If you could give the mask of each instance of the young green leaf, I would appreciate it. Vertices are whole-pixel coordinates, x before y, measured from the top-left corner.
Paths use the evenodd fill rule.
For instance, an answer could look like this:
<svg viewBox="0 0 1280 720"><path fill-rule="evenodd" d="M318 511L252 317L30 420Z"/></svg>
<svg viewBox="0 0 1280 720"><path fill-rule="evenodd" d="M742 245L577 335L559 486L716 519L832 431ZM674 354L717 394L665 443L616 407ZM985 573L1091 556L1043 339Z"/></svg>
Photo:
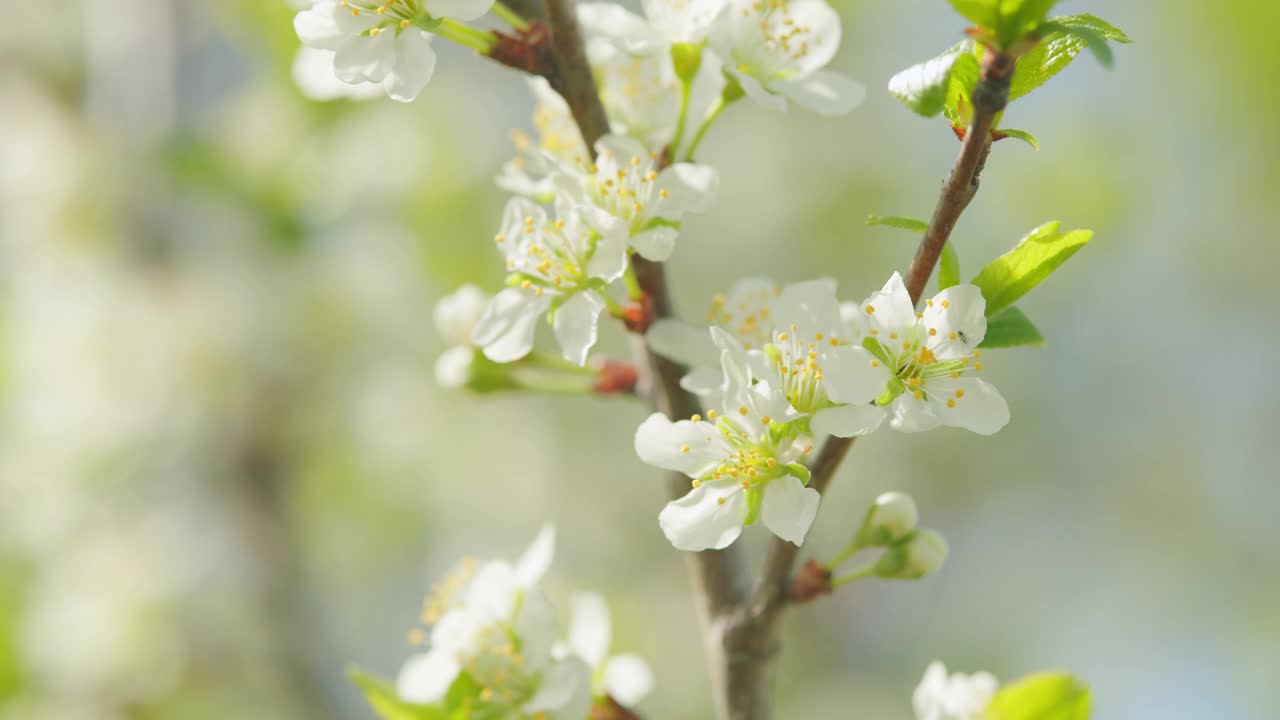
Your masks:
<svg viewBox="0 0 1280 720"><path fill-rule="evenodd" d="M957 12L980 27L994 28L996 21L996 12L999 0L948 0Z"/></svg>
<svg viewBox="0 0 1280 720"><path fill-rule="evenodd" d="M1026 677L1001 689L989 705L985 716L986 720L1088 720L1090 713L1090 694L1088 688L1071 675L1060 673L1037 673Z"/></svg>
<svg viewBox="0 0 1280 720"><path fill-rule="evenodd" d="M977 58L971 52L963 52L963 43L933 59L913 66L894 75L889 82L888 89L897 99L914 112L927 117L935 116L942 112L952 91L953 76L964 79L973 78L975 83L980 70Z"/></svg>
<svg viewBox="0 0 1280 720"><path fill-rule="evenodd" d="M1001 0L997 20L997 38L1004 47L1012 45L1043 22L1047 14L1059 0Z"/></svg>
<svg viewBox="0 0 1280 720"><path fill-rule="evenodd" d="M385 720L448 720L448 714L443 709L427 706L410 704L400 699L394 687L390 682L367 673L352 666L348 671L348 678L363 691L367 701L377 716Z"/></svg>
<svg viewBox="0 0 1280 720"><path fill-rule="evenodd" d="M1054 17L1040 26L1041 42L1018 60L1009 95L1011 101L1028 94L1042 85L1072 62L1078 54L1087 47L1094 47L1095 54L1099 52L1095 45L1101 43L1104 53L1110 53L1106 40L1127 44L1131 40L1122 30L1091 14Z"/></svg>
<svg viewBox="0 0 1280 720"><path fill-rule="evenodd" d="M1029 132L1022 130L1007 128L1002 128L997 131L1009 137L1021 140L1029 145L1035 150L1039 150L1038 140Z"/></svg>
<svg viewBox="0 0 1280 720"><path fill-rule="evenodd" d="M1045 346L1045 340L1037 328L1018 307L1014 306L1007 308L988 320L986 335L980 347L986 349L996 349L1029 346Z"/></svg>
<svg viewBox="0 0 1280 720"><path fill-rule="evenodd" d="M944 245L940 259L938 287L939 291L960 284L960 271L958 255L951 242Z"/></svg>
<svg viewBox="0 0 1280 720"><path fill-rule="evenodd" d="M885 216L869 215L866 221L868 226L886 226L910 231L922 234L927 231L928 223L919 219L902 216Z"/></svg>
<svg viewBox="0 0 1280 720"><path fill-rule="evenodd" d="M1059 232L1060 223L1052 222L1036 228L1013 249L989 264L971 281L981 289L987 302L986 315L991 317L1008 307L1042 282L1069 258L1091 240L1093 231L1077 230L1064 233Z"/></svg>

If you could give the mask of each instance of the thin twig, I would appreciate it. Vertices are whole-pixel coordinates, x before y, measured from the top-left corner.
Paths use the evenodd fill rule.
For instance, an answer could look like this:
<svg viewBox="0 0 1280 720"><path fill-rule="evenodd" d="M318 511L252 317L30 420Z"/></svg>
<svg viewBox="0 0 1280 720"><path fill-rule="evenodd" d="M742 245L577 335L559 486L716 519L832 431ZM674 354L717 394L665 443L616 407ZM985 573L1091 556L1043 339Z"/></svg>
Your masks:
<svg viewBox="0 0 1280 720"><path fill-rule="evenodd" d="M592 151L597 140L609 131L608 120L597 91L593 74L586 55L585 45L574 7L569 0L545 0L544 5L552 34L552 43L556 60L556 73L551 83L567 102L587 146Z"/></svg>

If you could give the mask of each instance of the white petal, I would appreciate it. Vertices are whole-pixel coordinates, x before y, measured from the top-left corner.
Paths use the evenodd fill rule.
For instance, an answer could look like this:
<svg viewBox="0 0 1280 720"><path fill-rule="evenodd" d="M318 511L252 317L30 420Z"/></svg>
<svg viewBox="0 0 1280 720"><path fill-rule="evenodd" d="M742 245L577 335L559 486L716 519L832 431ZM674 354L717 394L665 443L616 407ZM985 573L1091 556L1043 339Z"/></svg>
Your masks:
<svg viewBox="0 0 1280 720"><path fill-rule="evenodd" d="M874 293L862 306L872 325L884 332L896 331L903 332L913 329L917 320L914 308L900 274L895 272L881 290Z"/></svg>
<svg viewBox="0 0 1280 720"><path fill-rule="evenodd" d="M582 3L578 5L578 18L588 35L606 38L626 52L634 54L647 54L661 48L663 43L646 20L628 11L616 3L605 2L601 3Z"/></svg>
<svg viewBox="0 0 1280 720"><path fill-rule="evenodd" d="M632 236L630 240L631 247L635 249L645 259L655 262L666 262L673 254L678 233L675 228L664 226L659 226L641 232Z"/></svg>
<svg viewBox="0 0 1280 720"><path fill-rule="evenodd" d="M921 681L914 691L912 698L913 708L918 720L942 720L942 714L945 708L948 686L948 676L945 666L940 661L934 661L928 667Z"/></svg>
<svg viewBox="0 0 1280 720"><path fill-rule="evenodd" d="M936 428L941 423L926 400L918 400L909 392L904 392L893 401L889 408L890 424L893 429L902 432L910 433L926 431Z"/></svg>
<svg viewBox="0 0 1280 720"><path fill-rule="evenodd" d="M578 292L556 310L553 322L556 338L566 359L580 366L585 364L590 349L596 342L598 335L597 319L605 306L604 302L594 291Z"/></svg>
<svg viewBox="0 0 1280 720"><path fill-rule="evenodd" d="M785 97L771 92L756 78L740 71L732 66L726 66L724 71L735 77L747 95L755 102L768 109L782 111L787 111L787 101Z"/></svg>
<svg viewBox="0 0 1280 720"><path fill-rule="evenodd" d="M555 549L556 531L553 525L548 524L542 527L538 534L517 562L515 569L518 585L523 588L530 588L537 584L548 570L554 557Z"/></svg>
<svg viewBox="0 0 1280 720"><path fill-rule="evenodd" d="M661 413L654 413L641 424L636 433L634 444L637 455L645 462L663 469L678 471L695 478L707 472L729 453L714 425L704 421L695 422L683 420L674 423Z"/></svg>
<svg viewBox="0 0 1280 720"><path fill-rule="evenodd" d="M439 300L433 308L433 319L438 333L449 345L460 346L470 345L472 330L488 304L489 296L477 286L467 283L453 293Z"/></svg>
<svg viewBox="0 0 1280 720"><path fill-rule="evenodd" d="M680 384L683 389L701 397L711 396L719 392L724 383L724 375L718 366L695 366L685 375L681 379ZM713 406L719 403L712 403Z"/></svg>
<svg viewBox="0 0 1280 720"><path fill-rule="evenodd" d="M336 49L334 61L335 72L340 79L347 83L372 82L382 82L393 68L395 57L395 39L392 32L384 32L374 37L358 35L352 36L341 42Z"/></svg>
<svg viewBox="0 0 1280 720"><path fill-rule="evenodd" d="M797 26L808 28L811 32L804 37L810 52L803 53L797 62L800 75L811 73L827 65L838 51L841 40L842 23L838 14L825 0L791 0L788 4L787 13Z"/></svg>
<svg viewBox="0 0 1280 720"><path fill-rule="evenodd" d="M506 622L510 621L515 605L516 595L521 589L515 570L506 562L488 562L479 569L468 587L467 606L481 621Z"/></svg>
<svg viewBox="0 0 1280 720"><path fill-rule="evenodd" d="M857 405L844 405L823 409L814 414L811 422L812 430L815 435L831 435L844 438L859 436L871 433L881 425L886 415L884 408L874 404L859 404Z"/></svg>
<svg viewBox="0 0 1280 720"><path fill-rule="evenodd" d="M803 544L805 535L815 519L820 501L820 494L815 490L804 486L797 477L785 476L769 482L765 487L761 510L761 520L777 536L798 546Z"/></svg>
<svg viewBox="0 0 1280 720"><path fill-rule="evenodd" d="M524 714L533 714L544 712L551 713L556 720L580 720L588 715L591 703L590 670L583 661L577 658L568 658L552 664L542 676L537 693L521 708Z"/></svg>
<svg viewBox="0 0 1280 720"><path fill-rule="evenodd" d="M647 662L635 654L619 654L608 659L604 671L604 686L608 695L625 707L632 707L651 692L654 682L653 674Z"/></svg>
<svg viewBox="0 0 1280 720"><path fill-rule="evenodd" d="M683 497L668 503L659 515L659 523L669 541L678 549L688 551L700 551L710 549L721 549L733 543L741 533L748 513L748 504L741 486L732 481L704 482Z"/></svg>
<svg viewBox="0 0 1280 720"><path fill-rule="evenodd" d="M690 365L715 365L719 359L719 353L709 338L705 327L697 327L674 318L663 318L658 320L650 327L645 336L646 342L652 351L665 357Z"/></svg>
<svg viewBox="0 0 1280 720"><path fill-rule="evenodd" d="M406 702L420 704L433 703L443 698L461 670L456 660L447 653L438 651L433 651L412 656L407 660L398 673L396 687L398 696Z"/></svg>
<svg viewBox="0 0 1280 720"><path fill-rule="evenodd" d="M866 89L862 84L841 74L825 70L818 70L809 76L777 83L775 88L796 103L821 115L832 116L847 114L857 107L865 99Z"/></svg>
<svg viewBox="0 0 1280 720"><path fill-rule="evenodd" d="M557 640L558 628L556 609L541 590L535 587L524 591L517 615L514 619L514 631L519 638L525 669L536 672L551 661L552 649Z"/></svg>
<svg viewBox="0 0 1280 720"><path fill-rule="evenodd" d="M313 48L335 51L347 36L337 22L337 13L341 10L336 2L319 3L314 9L301 11L294 18L295 32L303 44Z"/></svg>
<svg viewBox="0 0 1280 720"><path fill-rule="evenodd" d="M388 96L393 100L401 102L412 102L432 78L436 63L436 54L430 46L430 36L425 32L412 28L400 32L396 42L396 63L393 71L387 75L384 83Z"/></svg>
<svg viewBox="0 0 1280 720"><path fill-rule="evenodd" d="M926 328L937 330L936 334L929 336L928 346L940 360L954 360L969 356L985 337L987 322L985 314L986 303L979 288L973 285L964 284L955 286L942 291L932 299L924 311L923 323Z"/></svg>
<svg viewBox="0 0 1280 720"><path fill-rule="evenodd" d="M428 0L425 4L425 10L434 17L446 17L461 21L468 21L478 19L487 13L493 4L494 0Z"/></svg>
<svg viewBox="0 0 1280 720"><path fill-rule="evenodd" d="M629 233L628 229L623 221L595 208L582 207L578 209L594 230L600 234L593 254L588 264L587 271L590 276L610 282L622 276L627 266L627 260Z"/></svg>
<svg viewBox="0 0 1280 720"><path fill-rule="evenodd" d="M830 334L841 329L839 304L836 295L836 282L830 278L820 278L815 280L785 285L775 304L774 311L776 321L784 326L796 324L800 332L807 334L818 332Z"/></svg>
<svg viewBox="0 0 1280 720"><path fill-rule="evenodd" d="M485 356L496 362L511 362L526 356L532 348L536 321L549 307L551 300L549 296L538 297L530 293L509 287L498 293L489 304L477 323L472 334L472 344L483 348Z"/></svg>
<svg viewBox="0 0 1280 720"><path fill-rule="evenodd" d="M471 380L475 353L474 349L468 346L459 346L448 349L438 357L434 366L434 373L437 383L442 387L449 389L457 389L467 384Z"/></svg>
<svg viewBox="0 0 1280 720"><path fill-rule="evenodd" d="M568 642L573 651L592 668L597 668L605 661L611 641L611 626L609 610L603 596L596 593L576 593L571 599L571 618Z"/></svg>
<svg viewBox="0 0 1280 720"><path fill-rule="evenodd" d="M483 619L468 609L455 609L447 611L432 627L430 637L432 649L454 656L474 651L476 641L482 629Z"/></svg>
<svg viewBox="0 0 1280 720"><path fill-rule="evenodd" d="M984 435L993 435L1007 425L1011 417L1008 405L997 389L992 385L979 378L967 376L958 379L942 378L928 382L929 403L941 423L949 426L960 427ZM954 407L947 403L954 400ZM958 392L963 393L963 397L957 396Z"/></svg>
<svg viewBox="0 0 1280 720"><path fill-rule="evenodd" d="M638 158L642 163L649 159L650 152L640 141L626 135L614 133L603 136L596 144L597 151L600 157L598 165L603 175L612 175L616 170L616 166L625 163L630 163L634 158Z"/></svg>
<svg viewBox="0 0 1280 720"><path fill-rule="evenodd" d="M824 386L834 402L859 405L869 403L884 394L890 378L890 372L864 348L845 345L833 348L823 354L820 363Z"/></svg>
<svg viewBox="0 0 1280 720"><path fill-rule="evenodd" d="M662 171L655 183L655 191L660 195L664 189L667 193L667 198L658 200L657 216L668 220L678 220L687 212L703 212L708 209L719 187L719 177L717 171L710 166L685 163L677 163Z"/></svg>

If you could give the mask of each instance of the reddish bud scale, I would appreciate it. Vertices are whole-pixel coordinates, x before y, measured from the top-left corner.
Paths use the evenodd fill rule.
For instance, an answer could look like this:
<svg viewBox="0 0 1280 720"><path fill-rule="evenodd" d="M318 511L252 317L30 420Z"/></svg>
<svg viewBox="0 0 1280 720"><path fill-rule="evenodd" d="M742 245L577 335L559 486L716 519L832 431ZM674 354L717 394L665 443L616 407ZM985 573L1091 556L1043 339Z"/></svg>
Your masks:
<svg viewBox="0 0 1280 720"><path fill-rule="evenodd" d="M594 392L603 395L611 395L630 394L634 393L638 379L638 373L635 367L629 363L616 360L605 360L602 366L598 369L593 387Z"/></svg>
<svg viewBox="0 0 1280 720"><path fill-rule="evenodd" d="M639 301L630 302L624 309L621 319L626 327L630 332L643 335L649 328L655 318L654 304L652 299L648 294L644 294Z"/></svg>
<svg viewBox="0 0 1280 720"><path fill-rule="evenodd" d="M834 591L831 582L831 573L821 567L816 559L810 559L797 572L789 586L788 599L791 603L798 604L808 603L822 596L830 594Z"/></svg>
<svg viewBox="0 0 1280 720"><path fill-rule="evenodd" d="M592 707L589 720L640 720L640 717L630 710L624 707L611 697L608 696L594 703Z"/></svg>

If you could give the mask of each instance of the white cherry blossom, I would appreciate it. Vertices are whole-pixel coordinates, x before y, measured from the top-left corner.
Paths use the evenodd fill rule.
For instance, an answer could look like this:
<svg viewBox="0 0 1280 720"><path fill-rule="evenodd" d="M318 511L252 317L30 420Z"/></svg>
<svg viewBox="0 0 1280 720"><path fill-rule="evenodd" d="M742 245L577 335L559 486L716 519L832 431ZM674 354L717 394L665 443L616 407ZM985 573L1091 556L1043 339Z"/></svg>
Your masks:
<svg viewBox="0 0 1280 720"><path fill-rule="evenodd" d="M697 45L705 41L707 36L725 4L724 0L642 0L644 17L637 16L616 3L583 3L579 5L579 16L584 27L594 36L606 38L627 52L634 54L652 54L669 52L670 46L678 44Z"/></svg>
<svg viewBox="0 0 1280 720"><path fill-rule="evenodd" d="M981 720L998 689L998 682L991 673L981 672L970 675L959 673L948 675L945 665L939 661L934 661L929 667L913 694L912 703L917 720Z"/></svg>
<svg viewBox="0 0 1280 720"><path fill-rule="evenodd" d="M800 546L816 514L820 498L815 490L805 487L809 474L800 462L813 448L813 439L799 428L798 417L781 392L765 381L753 384L750 373L727 352L723 355L725 412L708 411L705 420L700 416L674 422L660 413L652 414L637 430L634 449L643 461L661 468L681 472L693 479L693 489L685 496L669 503L659 516L660 527L677 549L692 551L724 548L736 540L745 526L759 519L776 535Z"/></svg>
<svg viewBox="0 0 1280 720"><path fill-rule="evenodd" d="M825 0L729 0L714 28L710 38L711 47L723 60L725 71L734 77L748 96L761 105L775 110L786 110L789 100L821 114L836 115L847 113L856 107L865 96L865 88L850 78L825 69L838 50L841 37L840 17Z"/></svg>
<svg viewBox="0 0 1280 720"><path fill-rule="evenodd" d="M496 362L512 362L531 351L538 318L548 313L564 357L581 366L597 339L597 318L607 304L604 293L608 284L622 275L627 263L627 228L623 222L595 208L557 205L557 219L551 220L545 209L527 198L517 197L508 202L501 230L494 240L507 259L507 268L514 286L500 291L489 304L472 331L472 343L483 348L485 356Z"/></svg>
<svg viewBox="0 0 1280 720"><path fill-rule="evenodd" d="M565 167L557 177L558 196L577 204L595 207L624 223L628 229L630 246L647 259L660 262L669 259L674 250L679 224L686 212L699 212L706 209L718 186L718 175L712 167L687 163L675 163L659 171L656 160L639 141L623 135L611 134L600 139L596 146L597 156L595 163L585 169Z"/></svg>
<svg viewBox="0 0 1280 720"><path fill-rule="evenodd" d="M335 53L330 50L323 50L303 45L298 50L291 68L291 74L295 84L304 96L312 100L321 101L330 101L343 99L354 100L364 100L384 95L382 86L376 83L362 82L353 84L344 82L338 79L335 73L334 62Z"/></svg>
<svg viewBox="0 0 1280 720"><path fill-rule="evenodd" d="M652 671L646 661L634 654L608 654L613 640L609 609L603 597L596 593L577 593L571 599L571 610L568 643L557 649L560 655L574 654L585 662L592 670L593 686L596 696L607 695L625 707L632 707L651 692L654 683Z"/></svg>
<svg viewBox="0 0 1280 720"><path fill-rule="evenodd" d="M1011 419L1008 405L995 387L976 376L985 368L978 348L986 333L985 300L976 285L951 286L926 302L926 310L916 313L900 276L895 273L885 286L862 304L862 311L869 324L867 346L877 357L869 363L888 380L893 398L887 407L891 428L904 432L920 432L943 425L959 427L985 435L995 434Z"/></svg>
<svg viewBox="0 0 1280 720"><path fill-rule="evenodd" d="M530 78L528 83L536 101L532 119L536 140L521 131L513 131L512 138L517 150L517 156L506 164L496 181L499 187L510 192L547 202L554 198L555 189L553 173L560 166L574 167L584 165L589 161L588 150L567 104L561 96L553 90L545 78Z"/></svg>
<svg viewBox="0 0 1280 720"><path fill-rule="evenodd" d="M490 296L475 285L466 284L454 293L438 301L433 310L433 318L439 335L450 347L436 360L435 371L437 382L445 388L459 388L471 379L476 349L471 340L472 331L491 300Z"/></svg>

